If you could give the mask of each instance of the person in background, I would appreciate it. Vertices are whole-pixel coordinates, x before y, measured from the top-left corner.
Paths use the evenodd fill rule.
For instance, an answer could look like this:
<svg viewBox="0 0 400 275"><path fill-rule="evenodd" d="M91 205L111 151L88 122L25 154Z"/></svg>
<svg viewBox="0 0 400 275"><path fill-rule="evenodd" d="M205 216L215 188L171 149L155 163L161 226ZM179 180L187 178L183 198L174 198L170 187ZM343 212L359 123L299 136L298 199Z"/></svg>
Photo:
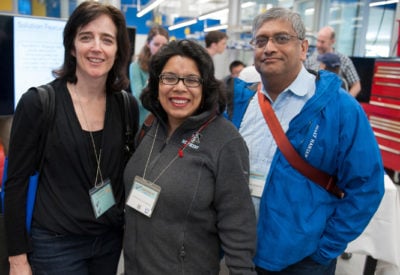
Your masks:
<svg viewBox="0 0 400 275"><path fill-rule="evenodd" d="M361 234L378 208L384 192L383 176L384 172L380 151L368 120L360 104L347 92L340 88L340 82L337 75L323 70L319 71L318 77L306 70L303 64L308 50L308 42L305 38L306 30L299 14L287 9L278 7L270 9L256 17L253 22L252 37L251 43L254 48L254 64L262 80L256 92L246 89L240 95L235 89L235 96L242 98L243 105L234 108L237 127L248 145L250 158L250 185L254 204L258 213L257 242L257 251L254 260L258 274L313 275L334 275L336 266L336 258L343 253L347 245ZM301 157L312 166L334 177L333 185L344 192L344 197L337 196L308 178L291 165L278 147L262 111L269 107L264 104L270 104L289 141Z"/></svg>
<svg viewBox="0 0 400 275"><path fill-rule="evenodd" d="M320 64L318 60L318 56L327 53L334 53L338 55L340 59L341 63L341 68L340 72L343 77L349 85L349 92L354 98L358 95L361 90L361 86L360 79L356 70L353 63L350 58L338 52L334 49L335 39L335 32L333 28L329 26L325 26L318 31L316 49L305 61L304 64L307 69L311 70L318 71Z"/></svg>
<svg viewBox="0 0 400 275"><path fill-rule="evenodd" d="M326 54L319 55L317 59L320 63L320 69L329 71L334 73L338 75L341 79L342 83L341 87L347 91L349 90L347 82L340 74L340 69L341 63L340 59L338 55L334 53L324 53Z"/></svg>
<svg viewBox="0 0 400 275"><path fill-rule="evenodd" d="M228 37L227 34L221 31L209 31L205 36L205 44L207 51L210 55L212 57L216 55L217 54L221 54L225 51L227 44Z"/></svg>
<svg viewBox="0 0 400 275"><path fill-rule="evenodd" d="M227 101L227 107L228 113L231 113L233 101L233 92L234 88L235 78L237 78L240 72L245 68L245 64L241 61L239 60L235 60L230 63L229 67L230 75L226 76L223 80L226 86L226 91L227 93L226 97Z"/></svg>
<svg viewBox="0 0 400 275"><path fill-rule="evenodd" d="M125 114L121 91L130 84L126 74L129 57L129 43L124 15L114 6L92 1L85 1L74 10L66 23L63 34L65 53L64 63L59 70L53 71L57 79L49 84L54 88L55 104L54 121L50 127L37 193L30 237L25 226L25 206L28 178L36 168L37 156L41 154L37 149L44 130L45 118L38 94L35 89L28 90L22 97L17 106L12 125L8 159L8 179L5 186L5 220L10 267L10 274L65 275L88 274L115 275L121 253L124 221L124 187L122 181L123 170L127 159L125 152L125 125L123 121ZM130 125L135 135L138 127L138 110L136 100L129 94L131 109Z"/></svg>
<svg viewBox="0 0 400 275"><path fill-rule="evenodd" d="M169 39L169 35L168 31L159 25L154 25L148 33L145 45L142 48L136 61L132 62L129 67L129 71L130 87L133 95L138 99L140 98L140 95L143 89L147 84L149 73L149 61L152 55L154 55L160 48L168 43ZM139 124L141 125L147 116L149 112L143 107L139 100L139 107L140 117Z"/></svg>
<svg viewBox="0 0 400 275"><path fill-rule="evenodd" d="M226 81L229 81L229 79L235 78L239 76L240 72L247 66L241 61L239 60L235 60L231 62L229 67L230 75L226 77Z"/></svg>
<svg viewBox="0 0 400 275"><path fill-rule="evenodd" d="M220 115L225 107L223 83L215 78L213 63L210 56L202 46L194 41L182 40L171 42L154 55L150 64L151 68L148 85L141 96L142 103L155 117L125 169L124 178L126 190L126 222L124 244L125 274L219 274L220 260L223 254L230 274L256 274L252 260L255 252L256 236L256 221L248 184L248 151L242 138L232 124ZM139 202L142 197L146 204Z"/></svg>

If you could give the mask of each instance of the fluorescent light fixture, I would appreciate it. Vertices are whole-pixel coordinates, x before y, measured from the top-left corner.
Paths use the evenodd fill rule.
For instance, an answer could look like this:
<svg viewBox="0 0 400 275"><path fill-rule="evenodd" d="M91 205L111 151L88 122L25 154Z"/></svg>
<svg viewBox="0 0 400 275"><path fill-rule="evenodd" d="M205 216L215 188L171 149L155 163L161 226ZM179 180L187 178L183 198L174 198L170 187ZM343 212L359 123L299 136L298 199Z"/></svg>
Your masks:
<svg viewBox="0 0 400 275"><path fill-rule="evenodd" d="M223 24L221 25L217 25L205 28L204 27L204 32L208 32L212 31L219 30L227 29L228 25L227 24Z"/></svg>
<svg viewBox="0 0 400 275"><path fill-rule="evenodd" d="M227 14L229 10L227 6L226 8L221 9L210 12L199 16L198 19L200 20L204 20L210 18L220 18L226 14Z"/></svg>
<svg viewBox="0 0 400 275"><path fill-rule="evenodd" d="M306 10L305 8L304 15L309 16L314 14L315 9L313 8L307 8Z"/></svg>
<svg viewBox="0 0 400 275"><path fill-rule="evenodd" d="M229 11L229 9L226 5L225 7L203 14L198 17L199 20L204 20L210 18L220 18L226 16ZM256 3L254 2L246 2L242 4L241 3L241 8L247 8L256 5Z"/></svg>
<svg viewBox="0 0 400 275"><path fill-rule="evenodd" d="M150 2L144 7L144 8L139 11L138 12L136 16L139 18L151 11L158 6L163 2L165 1L163 0L154 0Z"/></svg>
<svg viewBox="0 0 400 275"><path fill-rule="evenodd" d="M241 4L241 8L247 8L253 6L257 5L256 4L255 2L246 2Z"/></svg>
<svg viewBox="0 0 400 275"><path fill-rule="evenodd" d="M371 7L385 5L391 4L398 3L398 0L389 0L387 1L381 1L373 2L368 5Z"/></svg>
<svg viewBox="0 0 400 275"><path fill-rule="evenodd" d="M177 23L168 27L168 30L172 31L173 30L184 27L195 24L197 23L197 19L190 19L192 20L188 20Z"/></svg>

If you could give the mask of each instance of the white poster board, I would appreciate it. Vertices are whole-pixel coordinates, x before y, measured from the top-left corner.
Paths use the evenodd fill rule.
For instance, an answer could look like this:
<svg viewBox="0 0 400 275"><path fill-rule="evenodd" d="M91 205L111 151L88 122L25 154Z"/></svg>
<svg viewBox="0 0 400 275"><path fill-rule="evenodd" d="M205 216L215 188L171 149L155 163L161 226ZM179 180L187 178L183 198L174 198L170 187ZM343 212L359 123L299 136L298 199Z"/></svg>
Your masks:
<svg viewBox="0 0 400 275"><path fill-rule="evenodd" d="M16 106L22 94L26 92L30 87L45 84L54 79L52 75L52 70L60 68L63 63L64 57L63 36L63 32L66 21L46 18L14 17L14 92L14 106Z"/></svg>

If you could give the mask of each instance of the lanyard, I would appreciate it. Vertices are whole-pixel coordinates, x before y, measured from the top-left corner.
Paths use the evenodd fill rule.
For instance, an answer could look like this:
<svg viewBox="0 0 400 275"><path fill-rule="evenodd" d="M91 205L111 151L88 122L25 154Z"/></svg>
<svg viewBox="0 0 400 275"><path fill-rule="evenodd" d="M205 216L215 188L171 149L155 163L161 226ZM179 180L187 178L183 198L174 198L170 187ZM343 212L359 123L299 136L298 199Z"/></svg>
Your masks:
<svg viewBox="0 0 400 275"><path fill-rule="evenodd" d="M155 179L153 182L154 183L158 180L163 173L167 170L178 157L182 159L184 155L183 152L190 143L197 139L201 131L202 132L216 117L216 115L214 115L203 124L200 127L195 133L193 133L191 137L185 141L185 142L178 150L178 152L174 157L159 174ZM147 169L154 147L155 142L158 132L159 127L159 123L158 121L155 134L148 157L146 163L143 175L144 180L146 178L145 177Z"/></svg>

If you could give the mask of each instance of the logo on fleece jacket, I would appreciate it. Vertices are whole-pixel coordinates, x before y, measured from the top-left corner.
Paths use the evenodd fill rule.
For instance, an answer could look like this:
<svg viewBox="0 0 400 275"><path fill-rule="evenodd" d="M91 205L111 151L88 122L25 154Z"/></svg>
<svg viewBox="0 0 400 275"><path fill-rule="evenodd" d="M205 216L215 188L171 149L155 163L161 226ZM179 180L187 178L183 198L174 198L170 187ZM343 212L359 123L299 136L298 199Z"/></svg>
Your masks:
<svg viewBox="0 0 400 275"><path fill-rule="evenodd" d="M197 132L195 132L192 136L189 142L186 139L182 139L181 143L185 145L186 143L187 145L187 146L198 151L200 142L201 134Z"/></svg>

